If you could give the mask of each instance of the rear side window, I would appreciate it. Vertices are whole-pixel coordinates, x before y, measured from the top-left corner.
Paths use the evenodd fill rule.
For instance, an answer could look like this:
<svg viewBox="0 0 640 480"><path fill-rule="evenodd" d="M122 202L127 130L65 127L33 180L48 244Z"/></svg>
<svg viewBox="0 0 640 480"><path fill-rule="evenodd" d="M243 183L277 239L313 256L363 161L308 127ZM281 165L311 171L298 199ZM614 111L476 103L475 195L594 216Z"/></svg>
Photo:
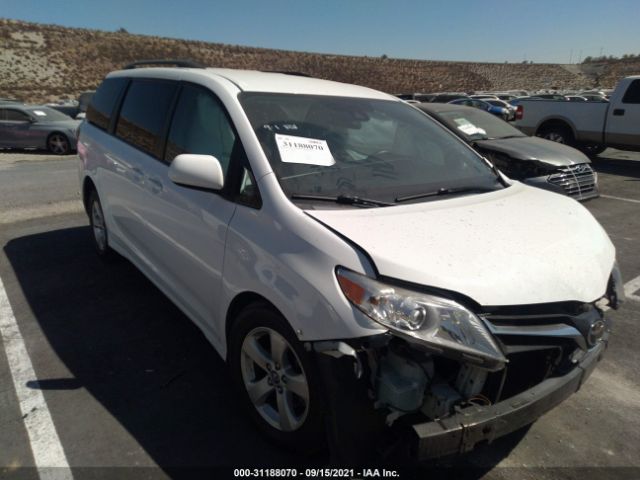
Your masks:
<svg viewBox="0 0 640 480"><path fill-rule="evenodd" d="M104 80L93 96L86 112L86 117L88 122L104 130L108 130L112 114L117 100L122 89L127 82L127 78L110 78Z"/></svg>
<svg viewBox="0 0 640 480"><path fill-rule="evenodd" d="M166 121L169 110L175 94L176 84L172 82L141 80L133 80L127 92L120 113L115 132L117 137L145 152L157 157L160 143L159 139Z"/></svg>
<svg viewBox="0 0 640 480"><path fill-rule="evenodd" d="M622 100L623 103L632 104L640 104L640 80L633 80L629 86Z"/></svg>
<svg viewBox="0 0 640 480"><path fill-rule="evenodd" d="M183 153L204 154L215 156L219 161L226 175L236 140L236 136L223 107L217 98L213 94L202 88L187 85L183 87L179 98L168 135L165 156L165 160L168 164L178 155Z"/></svg>

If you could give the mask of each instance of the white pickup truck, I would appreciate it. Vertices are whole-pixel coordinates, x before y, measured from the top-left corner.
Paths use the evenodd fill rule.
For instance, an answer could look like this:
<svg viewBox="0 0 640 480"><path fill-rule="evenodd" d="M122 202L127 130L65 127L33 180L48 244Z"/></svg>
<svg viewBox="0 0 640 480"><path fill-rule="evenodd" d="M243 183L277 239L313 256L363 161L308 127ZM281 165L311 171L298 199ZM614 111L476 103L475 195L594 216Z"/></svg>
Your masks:
<svg viewBox="0 0 640 480"><path fill-rule="evenodd" d="M608 102L572 102L566 101L526 99L521 100L517 107L514 125L528 135L534 135L580 148L589 153L598 154L608 147L625 150L640 151L640 75L627 77L620 81Z"/></svg>

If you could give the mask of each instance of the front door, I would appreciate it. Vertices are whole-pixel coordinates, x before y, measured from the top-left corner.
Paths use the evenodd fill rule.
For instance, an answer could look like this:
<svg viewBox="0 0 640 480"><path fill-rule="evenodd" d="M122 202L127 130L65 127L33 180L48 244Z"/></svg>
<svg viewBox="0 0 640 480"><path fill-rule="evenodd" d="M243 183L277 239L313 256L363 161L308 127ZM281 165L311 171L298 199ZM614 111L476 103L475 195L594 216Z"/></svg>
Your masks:
<svg viewBox="0 0 640 480"><path fill-rule="evenodd" d="M636 79L631 82L622 96L622 101L617 100L609 106L606 130L606 140L608 144L632 147L640 147L640 79Z"/></svg>
<svg viewBox="0 0 640 480"><path fill-rule="evenodd" d="M26 114L15 109L8 108L0 109L0 147L5 147L20 148L34 146L31 143L30 131L32 124L30 117Z"/></svg>

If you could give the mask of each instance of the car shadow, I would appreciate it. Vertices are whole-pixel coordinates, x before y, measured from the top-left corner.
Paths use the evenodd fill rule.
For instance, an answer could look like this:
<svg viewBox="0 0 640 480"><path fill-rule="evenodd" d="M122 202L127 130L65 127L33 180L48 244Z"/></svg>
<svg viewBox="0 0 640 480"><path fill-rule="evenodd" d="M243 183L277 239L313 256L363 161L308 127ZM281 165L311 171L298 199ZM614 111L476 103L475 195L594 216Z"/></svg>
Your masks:
<svg viewBox="0 0 640 480"><path fill-rule="evenodd" d="M71 378L39 378L27 385L44 391L86 389L137 442L157 465L169 472L182 467L206 468L215 466L248 467L332 465L329 452L322 452L311 457L298 455L270 443L253 426L238 401L224 363L196 326L129 262L123 259L107 264L99 260L92 249L89 227L77 227L28 235L10 240L4 249L32 314L55 353L71 374ZM417 470L465 468L472 477L480 478L510 453L525 434L521 431L455 459L419 464ZM67 436L67 427L56 423L63 445ZM74 443L83 439L67 438Z"/></svg>
<svg viewBox="0 0 640 480"><path fill-rule="evenodd" d="M607 174L628 177L632 177L627 181L637 181L640 177L640 161L625 159L615 158L607 156L606 150L604 153L597 156L591 156L592 164L593 168L598 172Z"/></svg>

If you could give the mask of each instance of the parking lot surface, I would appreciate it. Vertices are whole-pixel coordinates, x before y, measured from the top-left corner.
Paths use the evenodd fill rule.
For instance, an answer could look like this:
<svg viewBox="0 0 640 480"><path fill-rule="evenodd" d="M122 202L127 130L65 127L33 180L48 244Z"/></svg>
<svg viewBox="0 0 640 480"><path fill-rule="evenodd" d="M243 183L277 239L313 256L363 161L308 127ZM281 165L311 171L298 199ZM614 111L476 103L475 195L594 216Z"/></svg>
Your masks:
<svg viewBox="0 0 640 480"><path fill-rule="evenodd" d="M0 154L0 318L4 343L0 343L0 477L38 478L36 452L48 452L54 463L62 461L71 466L74 478L121 476L134 472L152 478L172 477L176 467L290 467L330 462L327 452L312 458L302 458L268 443L257 433L240 407L222 361L197 328L133 266L124 260L107 266L93 253L87 219L79 199L75 156L60 158L29 152ZM602 196L585 204L606 229L617 249L618 261L631 297L620 310L608 312L615 323L610 348L588 383L576 394L528 428L461 457L435 462L439 467L474 467L474 475L481 478L638 478L640 474L640 340L637 335L640 318L640 154L607 150L594 160ZM22 344L31 365L19 363L17 351ZM34 406L25 411L25 394Z"/></svg>

